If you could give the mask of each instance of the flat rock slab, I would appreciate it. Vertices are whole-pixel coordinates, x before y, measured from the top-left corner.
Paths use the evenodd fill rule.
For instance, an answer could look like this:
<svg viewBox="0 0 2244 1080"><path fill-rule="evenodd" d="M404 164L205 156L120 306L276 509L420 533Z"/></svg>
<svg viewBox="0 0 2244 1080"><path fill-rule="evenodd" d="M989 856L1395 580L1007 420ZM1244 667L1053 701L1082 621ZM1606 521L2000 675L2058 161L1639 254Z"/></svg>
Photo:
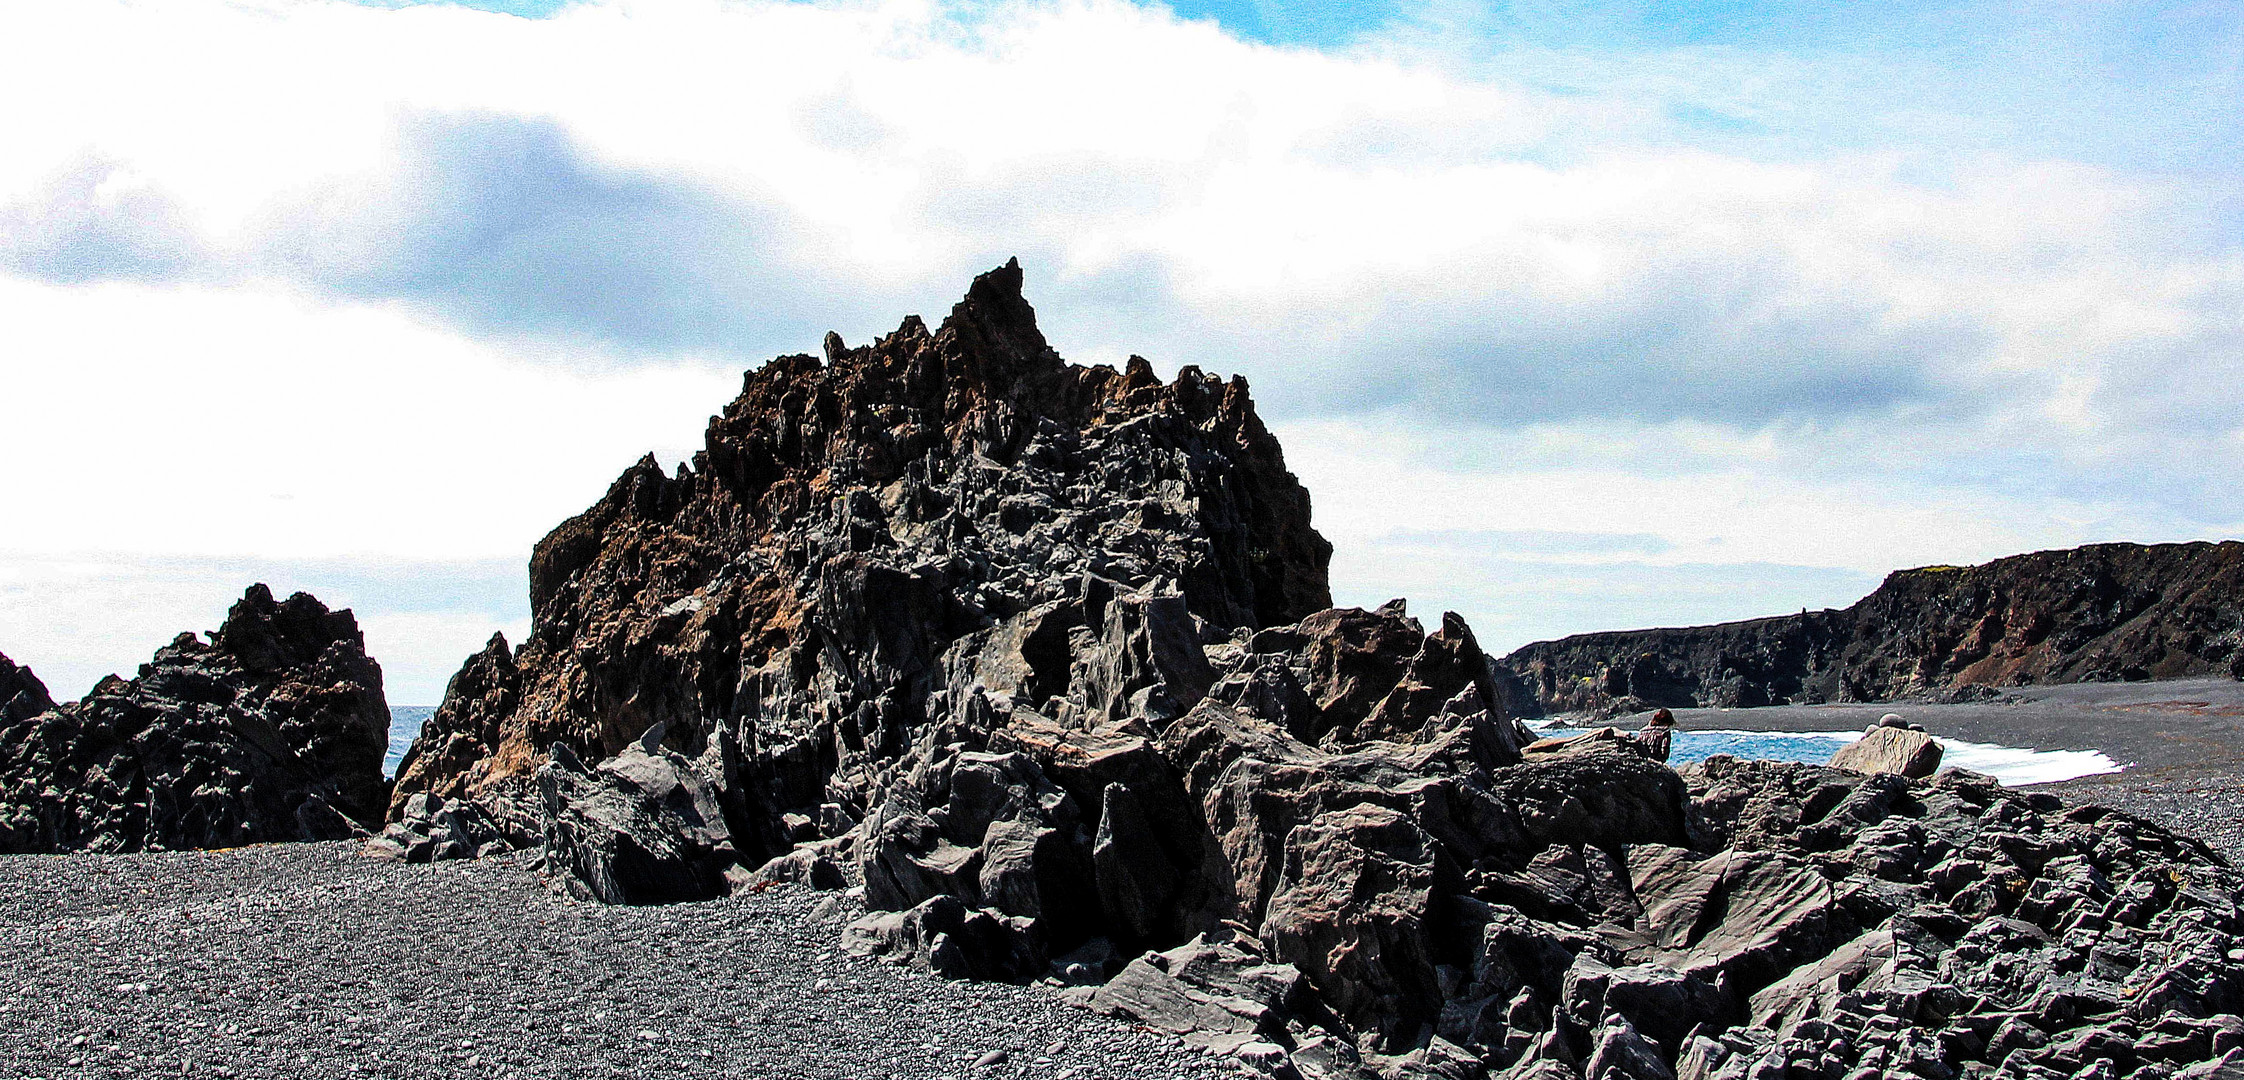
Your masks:
<svg viewBox="0 0 2244 1080"><path fill-rule="evenodd" d="M1830 766L1865 773L1890 773L1920 779L1929 777L1937 771L1943 754L1941 746L1928 734L1901 728L1881 726L1866 733L1862 738L1839 749L1830 760Z"/></svg>
<svg viewBox="0 0 2244 1080"><path fill-rule="evenodd" d="M791 885L704 903L638 909L571 901L546 889L518 855L426 866L368 859L353 842L158 854L0 857L0 1052L10 1075L93 1077L163 1075L258 1077L610 1077L660 1075L820 1080L957 1077L1234 1077L1236 1066L1064 1004L1049 988L953 983L841 954L838 930L857 910Z"/></svg>

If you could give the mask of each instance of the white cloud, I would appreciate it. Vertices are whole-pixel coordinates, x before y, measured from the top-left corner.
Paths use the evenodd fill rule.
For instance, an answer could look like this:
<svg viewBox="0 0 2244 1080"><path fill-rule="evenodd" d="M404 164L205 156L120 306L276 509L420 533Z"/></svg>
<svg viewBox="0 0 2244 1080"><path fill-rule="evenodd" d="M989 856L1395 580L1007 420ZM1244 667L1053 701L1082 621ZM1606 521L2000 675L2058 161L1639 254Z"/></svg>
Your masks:
<svg viewBox="0 0 2244 1080"><path fill-rule="evenodd" d="M392 705L434 705L442 702L444 686L466 659L483 646L493 632L503 632L511 646L520 646L530 630L527 615L495 622L486 613L409 611L366 614L359 617L368 652L383 665L386 693Z"/></svg>
<svg viewBox="0 0 2244 1080"><path fill-rule="evenodd" d="M0 432L0 460L11 462L12 504L22 509L0 543L13 550L51 553L97 550L155 555L461 557L526 557L527 544L598 496L623 466L650 450L675 463L698 446L701 426L738 388L737 373L681 364L589 373L533 363L375 306L334 304L273 291L123 284L67 287L0 278L0 324L10 327L5 381L15 405Z"/></svg>
<svg viewBox="0 0 2244 1080"><path fill-rule="evenodd" d="M1021 253L1051 338L1071 358L1245 370L1279 424L1337 542L1342 593L1364 599L1406 580L1531 635L1595 617L1599 592L1788 607L1892 568L2096 539L2204 536L2244 522L2234 418L2244 399L2244 245L2221 225L2228 191L1995 148L1966 155L1892 143L1756 154L1749 138L1698 139L1669 115L1705 90L1680 53L1636 73L1588 62L1571 73L1612 93L1547 90L1568 56L1511 54L1459 63L1403 36L1332 52L1255 45L1118 0L981 5L613 0L530 21L437 5L393 11L311 0L19 0L0 9L0 97L0 164L0 384L19 402L0 434L19 504L39 508L0 543L47 558L91 551L289 558L513 559L647 448L686 453L747 363L810 347L829 325L860 341L913 310L939 316L971 273ZM1644 550L1519 551L1460 536L1525 533L1653 536ZM1791 56L1736 106L1768 115L1835 58ZM481 644L468 616L394 614L383 634L441 636L432 656ZM1495 614L1539 589L1566 608L1541 623ZM27 657L94 646L66 631L28 631Z"/></svg>

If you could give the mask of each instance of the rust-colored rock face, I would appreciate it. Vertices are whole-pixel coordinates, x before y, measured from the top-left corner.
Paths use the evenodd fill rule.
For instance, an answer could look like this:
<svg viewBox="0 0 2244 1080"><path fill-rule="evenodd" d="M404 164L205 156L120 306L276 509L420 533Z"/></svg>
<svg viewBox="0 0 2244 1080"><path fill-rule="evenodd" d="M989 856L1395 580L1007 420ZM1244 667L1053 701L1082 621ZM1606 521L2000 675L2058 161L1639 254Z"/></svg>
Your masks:
<svg viewBox="0 0 2244 1080"><path fill-rule="evenodd" d="M627 470L596 505L552 531L531 557L532 635L510 656L501 642L469 661L399 774L392 814L415 792L474 795L526 780L558 739L593 761L615 753L658 721L668 723L673 745L695 750L721 722L749 732L768 810L818 806L834 773L866 768L926 720L928 695L949 686L944 657L958 640L1006 624L1017 633L1023 684L1007 688L1032 704L1068 693L1068 634L1082 632L1083 602L1153 586L1182 596L1193 626L1218 629L1289 623L1329 606L1328 545L1309 525L1309 501L1256 414L1243 379L1220 380L1188 367L1166 385L1135 357L1124 371L1066 364L1047 344L1024 297L1017 263L982 275L937 330L913 317L870 346L850 348L829 334L823 358L784 356L747 375L742 394L709 424L705 448L673 476L649 458ZM1059 616L1029 622L1041 605Z"/></svg>

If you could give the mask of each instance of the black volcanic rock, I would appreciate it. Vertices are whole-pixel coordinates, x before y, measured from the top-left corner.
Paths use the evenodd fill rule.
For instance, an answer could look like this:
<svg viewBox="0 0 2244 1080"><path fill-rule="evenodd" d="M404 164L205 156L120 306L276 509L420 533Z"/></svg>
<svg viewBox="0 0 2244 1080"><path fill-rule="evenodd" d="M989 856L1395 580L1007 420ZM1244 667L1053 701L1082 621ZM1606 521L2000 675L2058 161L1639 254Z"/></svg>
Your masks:
<svg viewBox="0 0 2244 1080"><path fill-rule="evenodd" d="M447 814L464 798L500 820L534 770L547 868L578 894L628 903L686 900L783 881L862 889L870 913L846 931L846 948L960 978L1063 981L1081 1004L1188 1037L1269 1076L1559 1080L2172 1075L2230 1052L2244 1026L2244 879L2204 847L2139 821L1950 771L1929 779L1717 758L1679 772L1612 731L1540 746L1506 710L1507 676L1455 614L1430 634L1399 600L1372 610L1330 608L1307 502L1237 382L1066 367L1042 343L1010 267L985 276L936 333L913 321L869 348L774 360L710 428L707 450L674 477L644 462L538 547L532 566L534 632L516 653L497 641L464 668L409 761L393 848L463 853L484 818ZM1721 677L1740 695L1795 692L1772 671L1881 671L1882 642L1959 662L1958 672L2088 671L2098 648L2213 660L2218 574L2189 597L2094 606L2101 587L2057 561L2005 587L2102 635L1984 650L1886 614L1823 613L1773 635L1725 629L1713 654L1766 655ZM1700 676L1652 657L1597 684L1607 696L1691 693ZM1931 602L1901 584L1893 609L1984 620L1982 601Z"/></svg>
<svg viewBox="0 0 2244 1080"><path fill-rule="evenodd" d="M1896 572L1853 607L1700 627L1596 633L1528 645L1503 659L1512 708L1523 713L1879 701L1914 695L1942 696L1977 687L2188 677L2244 670L2244 541L2156 545L2104 544L2016 556L1973 567L1934 567Z"/></svg>
<svg viewBox="0 0 2244 1080"><path fill-rule="evenodd" d="M737 864L713 783L685 757L662 746L659 726L622 753L596 765L585 765L561 743L537 777L544 804L546 866L561 871L563 885L580 897L618 904L655 904L714 898L730 891L725 874Z"/></svg>
<svg viewBox="0 0 2244 1080"><path fill-rule="evenodd" d="M1309 527L1309 501L1256 414L1243 379L1219 380L1188 367L1165 385L1137 358L1125 370L1067 365L1044 342L1013 263L982 276L937 330L913 317L873 345L849 348L830 336L824 358L784 356L747 375L742 395L709 424L705 448L673 476L645 460L621 476L599 503L546 536L531 557L532 633L511 656L487 649L463 670L398 775L393 813L418 792L529 804L527 782L557 740L595 762L662 722L674 747L697 756L720 731L733 839L744 859L759 861L790 850L789 815L815 820L825 804L863 821L881 796L882 773L924 733L969 717L972 687L1023 705L1124 716L1136 709L1181 713L1205 687L1202 636L1298 619L1329 605L1328 544ZM1103 637L1110 647L1086 651L1075 636Z"/></svg>
<svg viewBox="0 0 2244 1080"><path fill-rule="evenodd" d="M388 813L393 821L403 817L406 803L419 793L458 801L472 784L481 779L501 738L501 724L514 714L520 699L520 673L504 635L494 632L483 651L471 657L449 681L442 702L400 759L398 775L425 778L421 783L395 790Z"/></svg>
<svg viewBox="0 0 2244 1080"><path fill-rule="evenodd" d="M207 641L183 633L129 681L110 676L82 701L22 716L12 702L32 700L21 668L0 742L0 852L119 851L227 847L260 842L345 838L378 826L389 795L381 770L389 725L379 666L364 653L362 636L350 611L330 611L307 593L277 603L263 584L251 587Z"/></svg>
<svg viewBox="0 0 2244 1080"><path fill-rule="evenodd" d="M20 666L9 660L4 654L0 654L0 722L15 724L56 707L42 681L26 666Z"/></svg>

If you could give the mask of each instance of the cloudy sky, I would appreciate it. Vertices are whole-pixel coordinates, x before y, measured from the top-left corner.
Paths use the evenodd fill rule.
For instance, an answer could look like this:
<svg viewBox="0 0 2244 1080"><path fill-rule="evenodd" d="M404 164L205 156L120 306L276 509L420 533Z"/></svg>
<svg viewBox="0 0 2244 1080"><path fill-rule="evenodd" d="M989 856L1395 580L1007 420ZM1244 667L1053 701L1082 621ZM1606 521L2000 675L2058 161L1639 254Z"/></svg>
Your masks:
<svg viewBox="0 0 2244 1080"><path fill-rule="evenodd" d="M1493 649L1582 630L1708 621L1851 603L1889 570L2096 541L2235 537L2244 514L2244 10L2226 0L1849 4L1390 0L1375 3L642 0L465 4L15 0L0 6L0 506L0 648L71 698L184 629L209 628L252 579L354 607L399 703L434 703L449 672L495 628L525 629L527 549L643 451L681 458L751 365L837 330L854 343L949 307L973 274L1018 254L1050 339L1070 359L1244 372L1315 499L1341 601L1462 610Z"/></svg>

